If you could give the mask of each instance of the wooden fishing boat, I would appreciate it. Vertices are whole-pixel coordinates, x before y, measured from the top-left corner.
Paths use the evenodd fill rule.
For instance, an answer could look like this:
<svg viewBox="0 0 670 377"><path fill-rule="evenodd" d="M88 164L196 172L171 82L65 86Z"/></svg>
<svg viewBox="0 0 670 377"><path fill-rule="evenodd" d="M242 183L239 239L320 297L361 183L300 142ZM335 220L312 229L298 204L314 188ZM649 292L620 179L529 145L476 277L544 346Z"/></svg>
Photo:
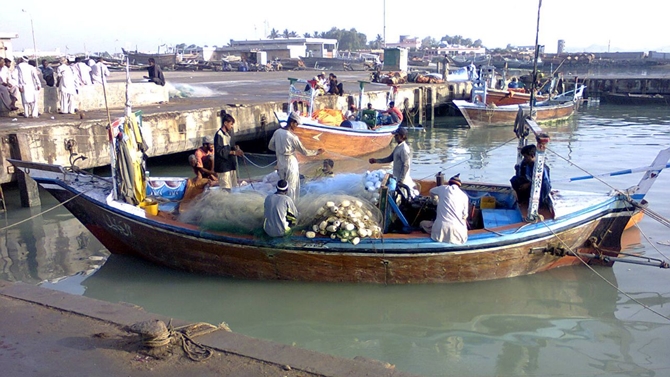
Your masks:
<svg viewBox="0 0 670 377"><path fill-rule="evenodd" d="M311 149L317 149L322 148L327 151L336 152L336 156L353 157L365 155L379 151L388 147L393 138L393 132L399 127L399 123L380 125L376 110L359 112L359 121L351 121L346 124L352 127L343 127L340 122L344 120L341 110L328 110L314 111L314 103L316 94L313 85L309 81L294 79L290 79L288 107L300 113L303 118L303 124L294 131L306 148ZM321 111L329 111L339 114L338 121L327 123L317 119ZM280 125L285 125L289 114L282 112L274 112ZM359 98L359 104L362 100L364 91L362 82ZM300 160L309 159L299 155Z"/></svg>
<svg viewBox="0 0 670 377"><path fill-rule="evenodd" d="M523 92L523 89L503 89L487 88L485 100L487 105L503 106L508 105L528 104L530 100L530 93ZM541 95L536 97L538 101L543 101L549 98L546 96Z"/></svg>
<svg viewBox="0 0 670 377"><path fill-rule="evenodd" d="M487 126L507 126L514 125L519 111L530 112L531 108L529 103L498 106L489 104L487 99L489 92L485 86L479 90L473 89L473 102L462 100L453 100L453 104L458 108L471 128ZM541 123L560 121L571 117L578 108L581 103L583 92L585 86L579 85L575 91L570 91L550 99L538 102L533 107L533 115L536 122Z"/></svg>
<svg viewBox="0 0 670 377"><path fill-rule="evenodd" d="M152 57L155 61L161 68L170 69L174 68L177 63L177 53L143 53L135 51L127 51L124 49L122 49L124 54L128 56L130 64L136 64L148 65L148 59Z"/></svg>
<svg viewBox="0 0 670 377"><path fill-rule="evenodd" d="M602 103L621 105L640 106L666 106L670 105L670 96L657 94L657 95L623 93L605 92L600 95L600 99Z"/></svg>
<svg viewBox="0 0 670 377"><path fill-rule="evenodd" d="M563 266L598 263L611 266L615 261L627 262L633 257L620 258L622 233L630 219L642 208L642 199L670 158L670 148L662 151L646 172L640 183L630 189L611 194L553 190L550 208L540 209L538 203L547 137L533 121L526 120L520 134L520 145L525 144L525 135L535 134L539 143L535 166L540 172L532 184L530 205L520 205L510 185L465 182L462 187L470 199L471 219L467 243L459 245L436 242L418 229L417 221L432 216L430 210L411 212L413 208L429 209L431 204L424 196L409 200L393 177L386 176L380 186L378 207L382 217L373 233L360 232L354 242L339 233L336 238L297 230L285 237L271 238L255 232L245 233L209 230L181 222L167 210L144 210L135 204L143 202L142 190L135 189L136 199L120 196L126 174L117 172L111 179L83 173L76 168L13 160L9 161L34 179L78 218L111 253L131 255L167 267L194 272L250 279L399 284L461 282L497 279L537 273ZM666 263L643 258L632 263L669 267ZM170 184L165 191L172 195L184 184ZM121 161L119 166L126 164L131 177L134 163ZM435 183L423 182L421 186L424 193ZM112 137L113 143L125 139L122 135ZM135 140L130 140L129 147L141 145ZM358 207L367 201L361 197ZM137 153L128 153L130 160ZM235 202L232 195L227 203Z"/></svg>

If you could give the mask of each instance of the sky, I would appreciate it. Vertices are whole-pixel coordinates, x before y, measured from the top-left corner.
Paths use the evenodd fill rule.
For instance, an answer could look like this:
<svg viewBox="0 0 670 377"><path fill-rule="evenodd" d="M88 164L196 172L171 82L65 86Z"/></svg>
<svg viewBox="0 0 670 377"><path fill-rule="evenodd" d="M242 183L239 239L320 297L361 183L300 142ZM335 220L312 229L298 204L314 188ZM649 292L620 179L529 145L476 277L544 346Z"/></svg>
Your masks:
<svg viewBox="0 0 670 377"><path fill-rule="evenodd" d="M123 48L157 53L159 46L183 43L204 46L226 46L231 40L264 39L273 28L281 33L286 29L300 34L328 31L333 27L365 33L369 42L381 34L390 43L398 41L401 34L422 39L429 36L438 40L445 35L458 35L474 40L480 39L487 48L534 45L537 25L538 0L480 0L474 1L426 0L416 3L398 0L351 0L296 2L258 0L248 3L241 1L193 2L194 6L187 7L188 2L168 2L116 0L112 2L98 2L75 0L64 2L48 2L31 0L4 3L0 18L0 33L17 33L19 37L13 40L14 52L33 48L32 29L35 35L35 45L39 51L52 51L58 47L63 54L107 51L114 54ZM593 51L593 46L612 51L670 51L667 27L670 4L667 0L639 0L632 2L621 2L597 0L543 0L541 5L539 42L547 53L556 52L558 40L564 39L568 51Z"/></svg>

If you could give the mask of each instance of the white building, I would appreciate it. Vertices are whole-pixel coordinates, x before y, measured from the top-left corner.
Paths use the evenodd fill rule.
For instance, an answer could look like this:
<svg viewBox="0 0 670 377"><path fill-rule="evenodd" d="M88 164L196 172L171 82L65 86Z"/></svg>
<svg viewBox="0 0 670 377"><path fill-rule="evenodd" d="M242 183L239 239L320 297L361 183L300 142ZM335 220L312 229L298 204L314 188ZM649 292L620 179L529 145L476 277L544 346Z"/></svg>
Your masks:
<svg viewBox="0 0 670 377"><path fill-rule="evenodd" d="M18 39L18 33L6 32L0 32L0 57L5 58L13 59L14 56L11 39Z"/></svg>

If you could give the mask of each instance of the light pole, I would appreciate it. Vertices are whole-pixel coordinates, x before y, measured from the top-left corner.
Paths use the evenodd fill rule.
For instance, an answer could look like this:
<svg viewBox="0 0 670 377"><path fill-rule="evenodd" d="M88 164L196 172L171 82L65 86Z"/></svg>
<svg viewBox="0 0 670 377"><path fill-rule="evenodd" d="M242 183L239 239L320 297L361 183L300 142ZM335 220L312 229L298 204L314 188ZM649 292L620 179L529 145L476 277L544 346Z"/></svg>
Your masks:
<svg viewBox="0 0 670 377"><path fill-rule="evenodd" d="M29 15L31 24L31 29L33 42L33 46L34 50L33 57L36 61L37 59L37 51L36 46L34 29L33 20L31 13L30 13L24 9L22 9L22 12L26 13Z"/></svg>

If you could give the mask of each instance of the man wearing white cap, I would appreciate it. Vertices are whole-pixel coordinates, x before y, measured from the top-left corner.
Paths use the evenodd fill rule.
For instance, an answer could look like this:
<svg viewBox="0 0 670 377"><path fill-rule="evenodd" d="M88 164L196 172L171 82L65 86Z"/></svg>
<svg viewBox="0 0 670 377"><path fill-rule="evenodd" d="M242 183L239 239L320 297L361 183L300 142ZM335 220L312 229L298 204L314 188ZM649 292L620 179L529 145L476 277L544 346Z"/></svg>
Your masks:
<svg viewBox="0 0 670 377"><path fill-rule="evenodd" d="M268 149L276 153L278 172L280 179L288 181L288 195L295 201L299 195L300 190L299 165L294 153L297 151L306 156L315 156L323 153L324 149L313 150L305 149L298 137L293 132L302 122L300 115L292 111L287 120L287 127L279 129L274 133L268 145Z"/></svg>
<svg viewBox="0 0 670 377"><path fill-rule="evenodd" d="M298 213L293 200L288 196L287 191L289 188L288 182L282 179L278 181L276 188L276 192L267 196L264 203L264 222L263 227L266 233L272 237L282 237L288 234L292 228L289 228L297 223L297 215Z"/></svg>
<svg viewBox="0 0 670 377"><path fill-rule="evenodd" d="M449 179L448 185L435 187L430 190L430 195L438 197L437 209L437 213L435 221L424 220L420 224L421 228L431 235L431 239L435 241L456 244L463 244L467 241L468 233L466 221L468 216L469 197L460 189L461 185L459 174Z"/></svg>
<svg viewBox="0 0 670 377"><path fill-rule="evenodd" d="M37 96L41 88L40 80L36 68L29 64L27 57L22 57L20 63L16 66L18 85L24 108L24 115L26 118L31 117L37 118L38 116Z"/></svg>

